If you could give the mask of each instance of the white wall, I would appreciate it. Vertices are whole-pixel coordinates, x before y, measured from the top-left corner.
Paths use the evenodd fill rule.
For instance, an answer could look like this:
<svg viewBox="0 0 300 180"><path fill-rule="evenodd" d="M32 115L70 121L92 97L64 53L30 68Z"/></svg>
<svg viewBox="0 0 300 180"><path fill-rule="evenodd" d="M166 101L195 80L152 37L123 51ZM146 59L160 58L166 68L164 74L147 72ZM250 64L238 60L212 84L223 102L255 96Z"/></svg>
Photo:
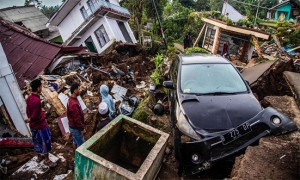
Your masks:
<svg viewBox="0 0 300 180"><path fill-rule="evenodd" d="M109 25L105 19L107 18L105 17L104 17L95 22L81 37L81 39L80 39L73 44L73 46L81 46L79 45L85 46L85 45L84 41L91 36L93 40L96 50L97 48L98 53L101 53L108 45L112 43L111 41L114 40L115 40L115 36ZM101 48L99 43L94 33L101 25L103 25L108 35L110 42L105 45L105 46Z"/></svg>
<svg viewBox="0 0 300 180"><path fill-rule="evenodd" d="M0 95L7 110L17 130L22 134L26 136L31 136L31 133L29 129L28 124L26 125L24 121L27 117L26 112L26 103L22 94L21 93L20 89L18 84L11 66L8 63L6 56L2 47L1 42L0 44L0 87L1 85Z"/></svg>
<svg viewBox="0 0 300 180"><path fill-rule="evenodd" d="M73 9L67 16L58 26L58 28L62 37L63 41L64 41L70 37L73 31L74 32L84 21L84 19L80 11L80 10L84 5L85 9L89 9L89 8L86 2L88 1L86 0L81 0Z"/></svg>
<svg viewBox="0 0 300 180"><path fill-rule="evenodd" d="M71 35L84 21L84 19L80 11L81 7L85 7L86 10L88 10L88 14L90 15L91 11L89 11L89 6L88 8L87 1L89 0L81 0L73 9L67 16L58 26L58 28L62 37L63 41L67 40ZM120 6L118 0L109 0L111 4L113 4L119 6Z"/></svg>
<svg viewBox="0 0 300 180"><path fill-rule="evenodd" d="M79 45L85 46L85 45L84 41L91 36L92 39L95 47L97 49L98 53L100 53L113 43L115 41L121 41L126 42L126 41L115 19L105 17L101 18L84 33L79 40L74 43L73 46L81 46ZM101 48L98 40L94 32L98 29L101 25L103 25L107 33L110 40L110 42L109 42ZM135 39L133 34L127 22L124 22L126 28L131 38L133 43L136 43L136 39Z"/></svg>
<svg viewBox="0 0 300 180"><path fill-rule="evenodd" d="M116 39L116 41L119 41L126 42L126 41L122 33L116 20L109 18L107 18L109 25L110 23L111 28L115 35Z"/></svg>
<svg viewBox="0 0 300 180"><path fill-rule="evenodd" d="M226 17L230 18L233 22L236 22L241 19L245 18L246 17L241 14L233 7L229 4L225 2L223 4L222 14ZM228 13L228 16L225 15Z"/></svg>

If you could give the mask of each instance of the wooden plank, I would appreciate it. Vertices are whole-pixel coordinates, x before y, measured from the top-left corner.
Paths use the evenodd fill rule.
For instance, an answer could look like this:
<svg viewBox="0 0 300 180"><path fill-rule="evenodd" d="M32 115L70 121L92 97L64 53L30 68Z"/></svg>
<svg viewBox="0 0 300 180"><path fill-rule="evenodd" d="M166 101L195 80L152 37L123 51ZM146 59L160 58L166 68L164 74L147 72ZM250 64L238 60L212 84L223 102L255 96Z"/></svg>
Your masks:
<svg viewBox="0 0 300 180"><path fill-rule="evenodd" d="M58 97L58 95L56 91L51 92L48 87L43 87L42 89L42 93L47 100L49 104L51 104L53 108L54 108L56 112L59 116L63 115L66 111L66 109L61 102Z"/></svg>
<svg viewBox="0 0 300 180"><path fill-rule="evenodd" d="M259 38L265 39L269 39L270 34L266 33L262 31L259 32L259 31L253 29L253 30L249 28L240 27L236 26L228 25L224 22L217 21L213 19L205 18L203 17L202 19L203 21L208 23L219 27L223 29L248 35L253 35Z"/></svg>
<svg viewBox="0 0 300 180"><path fill-rule="evenodd" d="M193 46L194 48L200 39L203 33L206 26L206 23L205 23L202 28Z"/></svg>
<svg viewBox="0 0 300 180"><path fill-rule="evenodd" d="M287 51L288 52L290 52L296 50L300 48L300 46L296 47Z"/></svg>

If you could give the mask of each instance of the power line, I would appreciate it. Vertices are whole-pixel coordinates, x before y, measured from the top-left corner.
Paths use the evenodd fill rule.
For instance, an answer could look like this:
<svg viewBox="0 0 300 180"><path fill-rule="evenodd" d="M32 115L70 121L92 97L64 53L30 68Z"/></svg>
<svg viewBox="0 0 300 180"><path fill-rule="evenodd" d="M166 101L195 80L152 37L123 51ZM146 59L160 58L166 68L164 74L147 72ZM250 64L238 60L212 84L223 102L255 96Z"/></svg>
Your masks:
<svg viewBox="0 0 300 180"><path fill-rule="evenodd" d="M230 0L232 1L236 1L234 2L245 4L251 6L258 7L258 5L255 5L243 2L236 0ZM259 6L259 8L269 9L270 8Z"/></svg>

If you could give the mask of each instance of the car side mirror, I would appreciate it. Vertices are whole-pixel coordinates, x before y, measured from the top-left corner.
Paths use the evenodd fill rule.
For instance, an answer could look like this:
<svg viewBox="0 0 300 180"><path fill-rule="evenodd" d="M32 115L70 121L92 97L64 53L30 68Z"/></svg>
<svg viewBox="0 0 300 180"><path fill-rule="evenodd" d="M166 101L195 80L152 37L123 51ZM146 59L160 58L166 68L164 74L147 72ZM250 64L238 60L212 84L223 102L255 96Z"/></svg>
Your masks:
<svg viewBox="0 0 300 180"><path fill-rule="evenodd" d="M164 81L163 84L164 87L170 89L174 89L174 86L173 81Z"/></svg>

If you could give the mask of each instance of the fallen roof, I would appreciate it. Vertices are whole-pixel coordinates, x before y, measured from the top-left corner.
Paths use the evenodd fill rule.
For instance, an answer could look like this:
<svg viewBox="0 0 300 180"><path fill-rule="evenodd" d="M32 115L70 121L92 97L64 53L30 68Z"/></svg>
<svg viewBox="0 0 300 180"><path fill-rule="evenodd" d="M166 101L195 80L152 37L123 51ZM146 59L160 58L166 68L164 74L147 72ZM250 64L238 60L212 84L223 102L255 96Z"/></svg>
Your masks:
<svg viewBox="0 0 300 180"><path fill-rule="evenodd" d="M21 88L25 86L25 80L32 79L34 78L46 68L61 50L63 46L49 42L40 38L31 32L20 26L9 21L1 19L0 22L0 40L9 63L12 67L19 85Z"/></svg>
<svg viewBox="0 0 300 180"><path fill-rule="evenodd" d="M225 22L218 20L210 18L202 18L203 21L221 28L226 30L235 32L247 35L251 35L255 36L259 38L265 39L269 39L270 35L269 33L260 30L249 28L233 25L229 25Z"/></svg>
<svg viewBox="0 0 300 180"><path fill-rule="evenodd" d="M26 28L30 29L30 31L34 32L42 30L47 29L46 24L48 22L48 18L38 9L34 6L13 6L15 7L3 8L5 9L0 9L0 16L7 20L17 23L22 22L22 23Z"/></svg>
<svg viewBox="0 0 300 180"><path fill-rule="evenodd" d="M285 0L287 1L283 1L275 6L274 6L270 8L269 9L269 10L273 10L278 8L282 6L290 3L291 5L292 3L292 7L295 7L300 8L300 5L296 2L293 0Z"/></svg>

